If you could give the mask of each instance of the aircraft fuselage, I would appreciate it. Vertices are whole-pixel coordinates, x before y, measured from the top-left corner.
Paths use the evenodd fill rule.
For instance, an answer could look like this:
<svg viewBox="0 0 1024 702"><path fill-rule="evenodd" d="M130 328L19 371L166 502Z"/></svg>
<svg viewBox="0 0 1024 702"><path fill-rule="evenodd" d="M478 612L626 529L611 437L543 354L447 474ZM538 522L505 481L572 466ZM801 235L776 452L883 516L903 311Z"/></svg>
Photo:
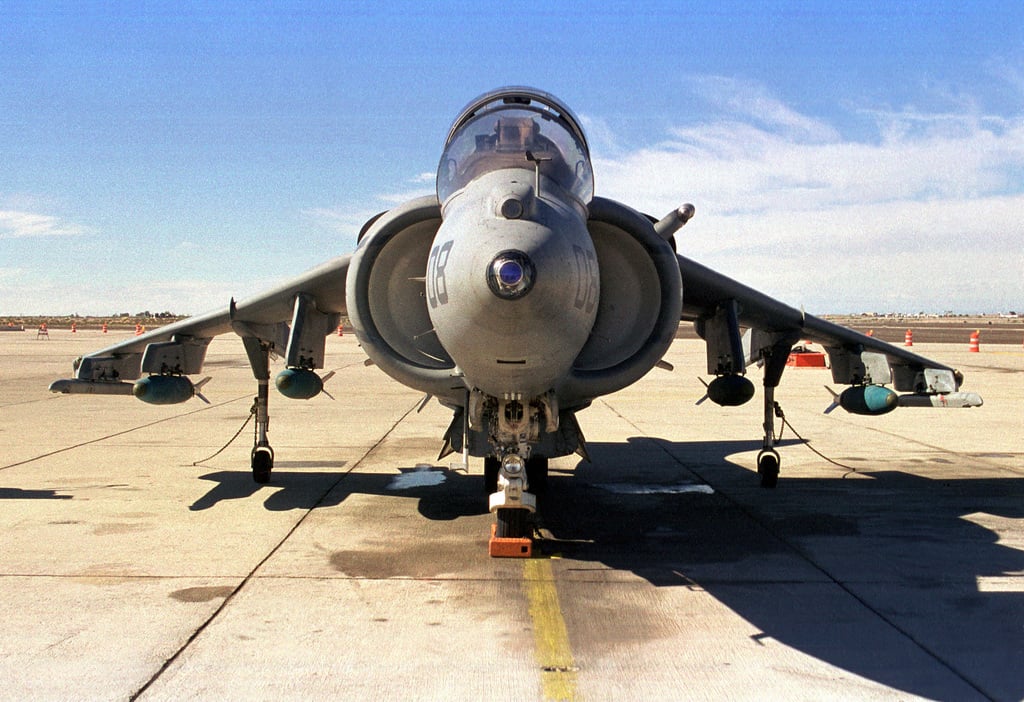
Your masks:
<svg viewBox="0 0 1024 702"><path fill-rule="evenodd" d="M600 284L596 255L582 208L552 180L523 168L508 168L481 175L445 202L442 222L431 248L426 275L428 310L438 338L464 376L467 386L498 398L531 399L552 390L569 372L590 334L596 315Z"/></svg>

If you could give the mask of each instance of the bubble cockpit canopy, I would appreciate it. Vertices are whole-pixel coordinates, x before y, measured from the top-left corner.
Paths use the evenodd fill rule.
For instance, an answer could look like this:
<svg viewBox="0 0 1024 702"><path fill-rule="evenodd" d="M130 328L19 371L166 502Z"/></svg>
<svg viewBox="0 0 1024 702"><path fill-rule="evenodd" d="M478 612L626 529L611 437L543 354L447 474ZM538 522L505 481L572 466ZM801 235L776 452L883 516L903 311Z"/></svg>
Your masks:
<svg viewBox="0 0 1024 702"><path fill-rule="evenodd" d="M453 124L446 141L437 176L437 195L442 205L451 196L483 173L508 168L539 168L540 174L551 179L585 206L593 198L593 176L587 142L577 119L567 108L551 95L531 88L509 87L487 93L468 104Z"/></svg>

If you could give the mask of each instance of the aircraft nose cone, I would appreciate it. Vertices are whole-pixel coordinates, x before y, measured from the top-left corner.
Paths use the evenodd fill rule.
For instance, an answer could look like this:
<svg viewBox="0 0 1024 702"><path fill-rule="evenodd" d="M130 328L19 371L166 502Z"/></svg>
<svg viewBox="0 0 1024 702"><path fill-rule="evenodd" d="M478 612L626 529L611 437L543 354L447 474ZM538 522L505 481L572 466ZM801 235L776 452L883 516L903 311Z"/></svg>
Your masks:
<svg viewBox="0 0 1024 702"><path fill-rule="evenodd" d="M535 281L535 266L525 253L515 250L508 250L500 253L494 258L488 268L487 278L490 289L497 297L508 300L512 300L520 298L527 294L532 288Z"/></svg>

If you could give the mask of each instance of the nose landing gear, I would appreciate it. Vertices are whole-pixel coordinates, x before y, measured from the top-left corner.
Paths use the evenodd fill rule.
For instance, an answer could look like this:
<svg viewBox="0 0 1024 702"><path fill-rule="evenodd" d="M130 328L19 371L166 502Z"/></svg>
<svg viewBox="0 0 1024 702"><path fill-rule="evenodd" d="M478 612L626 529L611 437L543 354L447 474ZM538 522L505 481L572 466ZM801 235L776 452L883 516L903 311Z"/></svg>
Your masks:
<svg viewBox="0 0 1024 702"><path fill-rule="evenodd" d="M489 490L492 485L496 489L489 494L490 509L495 515L495 523L492 527L492 537L489 543L489 554L493 557L532 557L532 516L536 510L536 495L527 491L531 485L531 474L540 482L546 481L547 459L539 457L524 460L519 453L508 453L500 459L492 457L485 459L485 480Z"/></svg>

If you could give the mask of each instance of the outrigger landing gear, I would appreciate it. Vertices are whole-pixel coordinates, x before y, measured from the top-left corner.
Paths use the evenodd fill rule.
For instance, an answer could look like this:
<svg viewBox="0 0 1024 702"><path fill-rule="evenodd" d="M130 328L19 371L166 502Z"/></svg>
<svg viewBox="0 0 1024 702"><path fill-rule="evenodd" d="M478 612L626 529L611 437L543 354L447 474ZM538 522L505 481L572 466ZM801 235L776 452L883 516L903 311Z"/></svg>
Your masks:
<svg viewBox="0 0 1024 702"><path fill-rule="evenodd" d="M775 436L774 427L775 407L773 386L765 385L764 390L764 435L762 448L757 457L758 472L761 479L761 487L772 489L777 487L780 468L780 455L774 450Z"/></svg>
<svg viewBox="0 0 1024 702"><path fill-rule="evenodd" d="M274 452L268 440L269 416L269 366L270 346L253 337L242 337L258 387L254 410L256 417L254 444L251 454L251 468L254 481L259 484L269 483L274 462Z"/></svg>
<svg viewBox="0 0 1024 702"><path fill-rule="evenodd" d="M764 432L762 448L757 457L757 465L761 488L773 489L777 487L779 478L781 459L774 447L776 443L775 432L775 418L784 416L774 398L775 389L779 384L790 350L796 339L791 335L783 335L778 338L767 348L761 352L764 363Z"/></svg>

